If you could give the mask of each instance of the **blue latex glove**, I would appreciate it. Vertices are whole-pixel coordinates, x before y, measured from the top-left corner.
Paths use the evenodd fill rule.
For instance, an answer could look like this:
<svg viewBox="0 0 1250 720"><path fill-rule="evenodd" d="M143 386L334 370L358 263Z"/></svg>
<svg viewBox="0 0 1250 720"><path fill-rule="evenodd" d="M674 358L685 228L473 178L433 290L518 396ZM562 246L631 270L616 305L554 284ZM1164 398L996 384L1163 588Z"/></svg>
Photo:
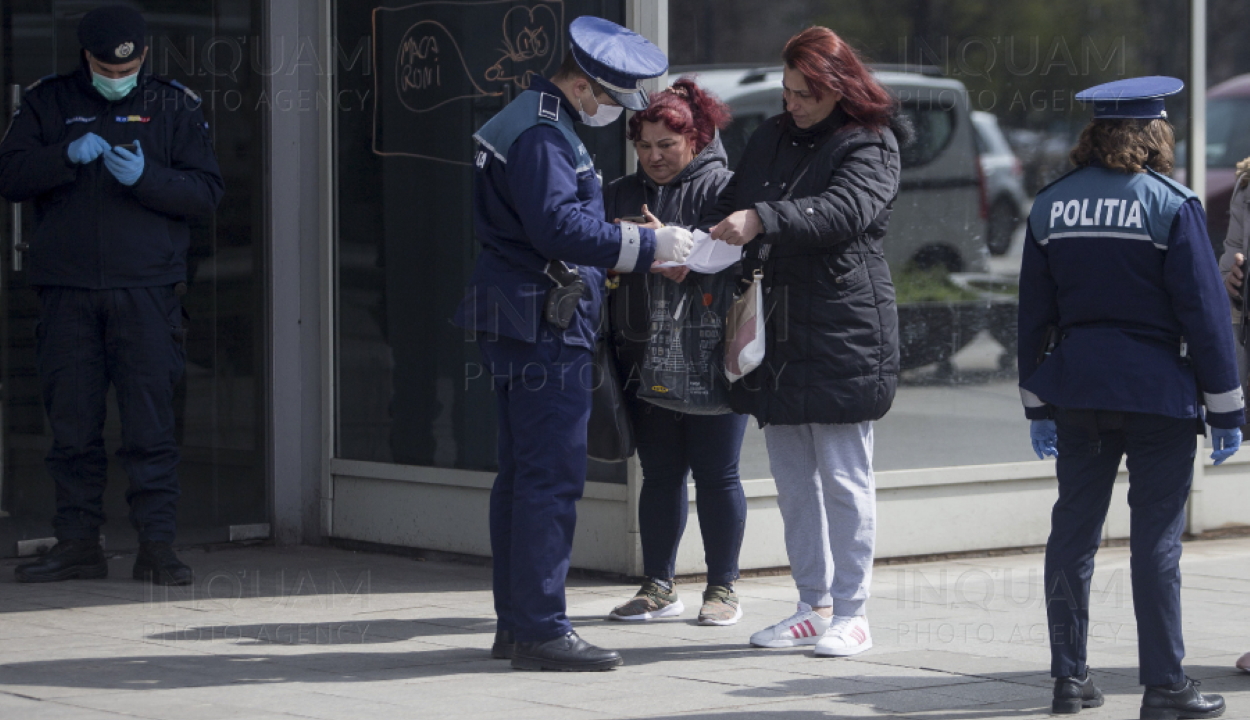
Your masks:
<svg viewBox="0 0 1250 720"><path fill-rule="evenodd" d="M1058 457L1057 444L1057 429L1054 420L1032 420L1030 430L1030 436L1033 448L1039 459L1043 459L1047 456Z"/></svg>
<svg viewBox="0 0 1250 720"><path fill-rule="evenodd" d="M106 167L121 184L131 187L141 176L145 165L143 152L138 140L135 140L136 151L132 153L120 147L113 147L103 154L103 159Z"/></svg>
<svg viewBox="0 0 1250 720"><path fill-rule="evenodd" d="M1211 456L1217 466L1237 452L1241 444L1242 436L1240 429L1236 428L1228 429L1212 428L1212 443L1214 451Z"/></svg>
<svg viewBox="0 0 1250 720"><path fill-rule="evenodd" d="M67 154L71 162L78 164L86 164L94 161L110 148L109 143L95 133L88 133L69 144Z"/></svg>

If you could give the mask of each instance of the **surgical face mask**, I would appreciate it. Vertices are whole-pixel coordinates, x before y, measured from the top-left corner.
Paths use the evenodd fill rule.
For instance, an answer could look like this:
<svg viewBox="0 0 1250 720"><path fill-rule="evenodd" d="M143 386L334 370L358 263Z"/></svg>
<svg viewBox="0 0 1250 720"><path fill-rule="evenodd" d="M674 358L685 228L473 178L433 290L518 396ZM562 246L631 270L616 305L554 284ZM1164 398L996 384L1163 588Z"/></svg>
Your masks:
<svg viewBox="0 0 1250 720"><path fill-rule="evenodd" d="M579 112L582 122L591 127L600 127L608 125L618 119L625 109L621 106L610 106L603 103L598 103L598 108L592 116L584 111L584 104L579 97Z"/></svg>
<svg viewBox="0 0 1250 720"><path fill-rule="evenodd" d="M120 78L109 78L92 71L92 85L109 101L119 100L127 95L137 86L139 72Z"/></svg>

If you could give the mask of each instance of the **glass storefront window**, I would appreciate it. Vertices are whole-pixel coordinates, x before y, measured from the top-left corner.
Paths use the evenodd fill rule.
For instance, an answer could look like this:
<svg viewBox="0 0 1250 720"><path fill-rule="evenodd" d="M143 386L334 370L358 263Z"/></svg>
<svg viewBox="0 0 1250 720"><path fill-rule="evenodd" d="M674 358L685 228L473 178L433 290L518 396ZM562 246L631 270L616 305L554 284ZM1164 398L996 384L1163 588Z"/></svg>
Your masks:
<svg viewBox="0 0 1250 720"><path fill-rule="evenodd" d="M1083 88L1123 77L1158 74L1187 77L1189 64L1188 5L1159 0L1070 4L1037 0L972 7L949 2L917 3L900 0L775 0L764 13L752 0L669 0L670 55L674 74L692 73L731 105L737 126L726 132L727 143L740 149L761 119L781 111L780 54L786 39L811 23L831 27L867 57L917 129L916 141L903 152L902 185L886 240L886 253L898 291L903 373L893 410L876 425L875 467L888 470L1034 460L1016 385L1015 313L1023 224L1035 191L1067 171L1067 154L1090 115L1072 96ZM742 453L743 477L770 477L762 433L751 426ZM1182 138L1187 124L1188 94L1169 99L1169 112ZM991 152L1003 138L1009 152ZM1223 116L1212 106L1215 127Z"/></svg>
<svg viewBox="0 0 1250 720"><path fill-rule="evenodd" d="M472 0L432 3L339 1L334 12L340 60L365 47L367 62L339 66L337 96L361 100L336 106L337 245L336 456L345 459L489 471L496 467L495 403L489 376L482 371L475 342L450 323L477 254L471 212L473 132L529 84L529 74L551 75L564 57L567 25L579 15L597 15L623 23L624 0ZM602 130L582 130L582 138L607 180L623 173L625 157L624 123ZM600 468L602 479L617 479L618 469Z"/></svg>
<svg viewBox="0 0 1250 720"><path fill-rule="evenodd" d="M1084 87L1137 74L1189 75L1188 6L1162 0L1060 4L1040 0L992 5L973 12L957 4L867 0L775 0L764 13L754 0L668 0L671 78L688 71L730 103L736 120L723 136L733 162L757 123L781 110L779 53L787 37L808 24L828 25L866 54L917 130L917 141L905 151L903 184L887 240L887 254L898 286L904 371L895 407L877 427L876 467L885 470L1033 460L1016 386L1015 303L1023 224L1036 191L1068 170L1067 155L1089 115L1072 97ZM494 404L487 381L473 378L477 349L449 322L475 258L470 206L472 133L520 89L525 71L544 62L545 22L596 13L620 21L624 2L494 1L368 4L347 0L336 3L336 37L343 58L367 45L369 59L338 75L339 93L362 99L358 106L336 108L337 239L336 456L349 459L483 470L495 467ZM624 172L623 126L584 134L608 182ZM769 477L761 433L752 426L743 453L743 477ZM1223 55L1212 84L1250 66L1244 52ZM1186 136L1189 91L1168 101L1178 137ZM1229 33L1212 7L1212 44ZM1213 135L1209 153L1239 155ZM1212 128L1219 130L1222 110L1212 104Z"/></svg>

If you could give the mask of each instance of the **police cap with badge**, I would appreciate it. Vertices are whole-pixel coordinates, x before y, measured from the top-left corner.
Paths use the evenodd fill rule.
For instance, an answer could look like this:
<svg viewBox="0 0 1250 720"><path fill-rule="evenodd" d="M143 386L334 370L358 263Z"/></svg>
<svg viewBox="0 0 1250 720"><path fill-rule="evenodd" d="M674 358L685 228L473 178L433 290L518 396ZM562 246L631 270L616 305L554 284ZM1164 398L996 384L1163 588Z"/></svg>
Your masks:
<svg viewBox="0 0 1250 720"><path fill-rule="evenodd" d="M1180 79L1163 76L1145 76L1104 83L1082 91L1075 96L1078 101L1093 104L1094 120L1113 119L1168 119L1164 104L1164 98L1179 93L1185 85Z"/></svg>
<svg viewBox="0 0 1250 720"><path fill-rule="evenodd" d="M571 52L576 63L586 75L603 87L609 96L624 108L635 111L645 110L649 102L648 92L639 84L643 80L660 76L668 70L668 59L661 50L641 35L605 19L591 16L576 18L570 25Z"/></svg>
<svg viewBox="0 0 1250 720"><path fill-rule="evenodd" d="M114 5L98 8L87 13L78 24L78 36L80 45L98 61L107 65L122 65L141 58L146 47L146 21L140 13L127 6Z"/></svg>

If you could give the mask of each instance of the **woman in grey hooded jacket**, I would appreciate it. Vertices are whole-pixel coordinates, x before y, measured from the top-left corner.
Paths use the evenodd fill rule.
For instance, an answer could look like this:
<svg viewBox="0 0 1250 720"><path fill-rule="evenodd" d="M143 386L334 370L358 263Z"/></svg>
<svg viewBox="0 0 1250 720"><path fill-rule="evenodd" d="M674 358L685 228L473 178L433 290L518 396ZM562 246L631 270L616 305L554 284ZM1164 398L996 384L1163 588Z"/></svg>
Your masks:
<svg viewBox="0 0 1250 720"><path fill-rule="evenodd" d="M650 298L666 283L696 281L684 267L661 270L651 275L624 274L613 297L618 357L629 381L626 386L644 480L639 502L639 522L646 579L635 597L614 609L608 617L613 620L640 621L680 615L685 609L674 587L675 557L687 516L686 476L692 472L698 494L697 507L709 579L697 621L705 625L732 625L741 617L741 607L732 585L738 576L738 557L744 531L746 503L738 472L739 455L747 417L727 412L715 415L687 414L655 405L637 397L637 380L649 334ZM668 89L653 96L649 108L630 119L628 133L639 155L639 171L609 184L605 191L606 219L613 220L640 216L644 226L678 225L694 227L732 177L718 132L730 119L728 108L689 79L681 79Z"/></svg>

